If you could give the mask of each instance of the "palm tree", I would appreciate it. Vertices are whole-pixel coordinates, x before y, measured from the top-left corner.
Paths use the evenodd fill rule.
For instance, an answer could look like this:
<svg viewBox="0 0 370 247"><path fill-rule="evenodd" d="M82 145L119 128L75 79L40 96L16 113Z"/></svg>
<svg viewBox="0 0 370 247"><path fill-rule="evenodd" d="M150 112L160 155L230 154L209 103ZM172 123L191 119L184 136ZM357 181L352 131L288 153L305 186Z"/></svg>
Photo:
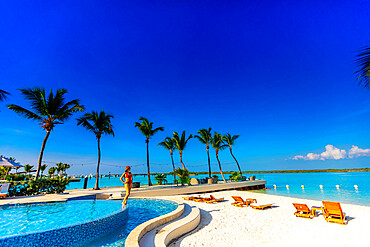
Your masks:
<svg viewBox="0 0 370 247"><path fill-rule="evenodd" d="M209 145L211 141L212 137L211 132L211 127L209 127L207 131L207 129L200 129L198 132L199 136L197 135L193 136L196 138L203 144L206 144L206 147L208 159L209 173L209 177L211 177L211 167L210 162L209 149Z"/></svg>
<svg viewBox="0 0 370 247"><path fill-rule="evenodd" d="M174 182L176 179L175 169L173 157L173 152L175 149L175 144L173 140L169 137L166 137L164 141L157 144L160 146L161 146L167 150L171 151L170 152L172 162L174 177Z"/></svg>
<svg viewBox="0 0 370 247"><path fill-rule="evenodd" d="M49 167L48 173L50 176L54 175L55 171L56 171L56 167L51 167L50 169Z"/></svg>
<svg viewBox="0 0 370 247"><path fill-rule="evenodd" d="M82 117L77 119L78 123L76 124L86 128L90 132L94 133L97 140L98 148L98 161L97 166L96 181L95 185L94 190L98 190L100 189L98 184L99 182L99 173L101 156L100 143L100 139L102 135L103 134L108 135L112 135L114 138L114 133L112 123L111 125L111 120L113 117L113 115L107 114L103 111L98 112L92 111L91 113L87 113Z"/></svg>
<svg viewBox="0 0 370 247"><path fill-rule="evenodd" d="M175 144L176 149L179 151L180 159L180 161L183 167L183 169L186 169L182 160L182 153L185 148L188 141L192 138L194 137L192 136L194 135L190 134L187 139L185 135L185 129L182 133L181 138L180 138L178 133L177 132L173 132L173 140Z"/></svg>
<svg viewBox="0 0 370 247"><path fill-rule="evenodd" d="M28 176L29 178L29 173L30 173L33 167L32 165L26 164L24 167L25 172Z"/></svg>
<svg viewBox="0 0 370 247"><path fill-rule="evenodd" d="M222 137L223 142L229 146L230 152L232 156L236 162L237 165L241 176L242 176L242 174L239 164L237 160L233 154L232 152L232 148L231 146L235 144L236 139L240 137L240 135L234 135L232 136L228 133Z"/></svg>
<svg viewBox="0 0 370 247"><path fill-rule="evenodd" d="M147 159L148 179L148 185L151 186L152 184L150 178L149 156L149 139L155 134L159 131L163 131L164 129L164 127L160 127L153 129L153 122L149 122L148 118L140 117L139 120L142 123L138 122L135 122L135 127L137 127L140 131L146 138L145 143L146 141L147 147Z"/></svg>
<svg viewBox="0 0 370 247"><path fill-rule="evenodd" d="M58 89L54 96L52 89L47 97L46 93L44 88L33 87L35 88L24 89L20 89L26 100L30 102L31 106L31 110L29 110L17 105L8 105L8 108L25 117L29 119L35 120L40 122L41 127L46 131L46 135L43 141L40 153L37 167L36 180L39 176L43 155L46 143L51 132L57 124L62 124L70 117L76 112L84 110L84 106L80 105L80 101L77 99L75 99L66 103L64 95L68 93L66 89Z"/></svg>
<svg viewBox="0 0 370 247"><path fill-rule="evenodd" d="M43 175L43 173L47 167L46 163L45 165L44 163L43 166L42 164L40 168L41 172L41 178Z"/></svg>
<svg viewBox="0 0 370 247"><path fill-rule="evenodd" d="M56 170L58 175L61 174L59 173L63 171L64 163L60 162L56 164Z"/></svg>
<svg viewBox="0 0 370 247"><path fill-rule="evenodd" d="M211 143L213 148L214 148L216 152L216 156L219 166L221 175L225 183L226 183L226 179L224 177L218 155L220 149L221 150L222 150L228 146L222 142L222 137L220 133L215 132L212 138L212 139Z"/></svg>
<svg viewBox="0 0 370 247"><path fill-rule="evenodd" d="M358 70L354 73L359 76L358 77L359 82L362 86L362 87L366 89L370 89L370 46L368 46L362 48L357 55L357 59L355 61L358 67Z"/></svg>
<svg viewBox="0 0 370 247"><path fill-rule="evenodd" d="M3 101L5 101L8 97L7 96L11 94L5 91L0 89L0 102Z"/></svg>

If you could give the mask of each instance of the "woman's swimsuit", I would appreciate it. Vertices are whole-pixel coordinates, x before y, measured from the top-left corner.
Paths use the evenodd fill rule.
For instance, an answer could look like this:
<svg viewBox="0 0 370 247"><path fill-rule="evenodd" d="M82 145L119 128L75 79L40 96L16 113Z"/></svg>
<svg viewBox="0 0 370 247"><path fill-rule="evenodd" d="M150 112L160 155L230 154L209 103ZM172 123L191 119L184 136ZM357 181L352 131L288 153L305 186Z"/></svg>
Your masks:
<svg viewBox="0 0 370 247"><path fill-rule="evenodd" d="M133 181L132 176L132 174L130 173L126 173L125 176L125 180L126 178L125 184L129 184L130 186L132 183L132 179Z"/></svg>

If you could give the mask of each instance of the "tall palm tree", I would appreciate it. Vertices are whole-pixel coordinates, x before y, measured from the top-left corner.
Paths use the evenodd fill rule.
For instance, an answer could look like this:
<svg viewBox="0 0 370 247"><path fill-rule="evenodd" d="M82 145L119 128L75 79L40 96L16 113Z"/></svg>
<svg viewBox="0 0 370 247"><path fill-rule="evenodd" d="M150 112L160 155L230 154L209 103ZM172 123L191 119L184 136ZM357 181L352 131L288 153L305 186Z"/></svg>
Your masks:
<svg viewBox="0 0 370 247"><path fill-rule="evenodd" d="M368 46L362 48L357 55L357 59L355 61L358 67L358 70L354 73L359 76L358 77L359 82L363 88L368 89L370 89L370 46Z"/></svg>
<svg viewBox="0 0 370 247"><path fill-rule="evenodd" d="M0 89L0 102L3 101L5 101L8 97L7 96L11 94L5 91Z"/></svg>
<svg viewBox="0 0 370 247"><path fill-rule="evenodd" d="M141 117L138 119L142 122L135 122L135 128L136 126L145 137L146 137L145 142L147 145L147 160L148 180L148 185L150 186L152 185L150 177L149 157L149 141L152 136L158 132L164 130L164 127L158 127L154 129L153 128L153 122L149 122L149 121L147 118Z"/></svg>
<svg viewBox="0 0 370 247"><path fill-rule="evenodd" d="M181 138L180 138L178 133L177 132L173 132L173 140L175 144L176 149L179 151L180 159L180 161L183 167L183 169L186 169L182 159L182 155L183 151L185 148L188 141L192 138L193 138L193 135L191 133L186 139L185 131L185 129L182 133Z"/></svg>
<svg viewBox="0 0 370 247"><path fill-rule="evenodd" d="M44 163L43 166L42 164L40 168L41 172L41 178L43 175L43 173L47 167L46 163L45 165Z"/></svg>
<svg viewBox="0 0 370 247"><path fill-rule="evenodd" d="M98 112L92 111L91 113L87 113L82 116L83 117L77 119L78 123L76 124L84 127L89 131L94 133L96 137L98 146L98 161L97 166L96 181L95 185L94 190L98 190L100 189L98 184L99 182L99 172L101 156L100 143L100 139L102 134L108 135L112 135L114 138L114 133L112 123L111 125L111 120L113 116L109 114L107 114L103 111Z"/></svg>
<svg viewBox="0 0 370 247"><path fill-rule="evenodd" d="M236 140L237 139L241 136L239 135L234 135L232 136L228 133L222 137L223 142L229 146L230 153L236 162L237 165L241 176L242 176L242 173L238 162L234 155L233 156L232 149L232 145L234 145Z"/></svg>
<svg viewBox="0 0 370 247"><path fill-rule="evenodd" d="M200 129L198 132L199 136L197 135L193 136L196 138L203 144L206 144L206 147L208 159L209 173L209 177L211 177L211 169L210 160L209 151L209 147L212 137L211 131L211 127L209 127L207 131L207 129Z"/></svg>
<svg viewBox="0 0 370 247"><path fill-rule="evenodd" d="M157 144L160 146L161 146L167 150L171 151L170 152L172 162L174 177L174 182L176 179L175 169L173 157L173 152L175 149L175 144L173 140L169 137L166 137L164 141Z"/></svg>
<svg viewBox="0 0 370 247"><path fill-rule="evenodd" d="M84 110L84 106L80 105L80 101L77 99L71 100L73 101L66 102L65 98L65 94L67 94L67 89L58 89L54 95L52 89L47 97L46 93L44 88L33 87L35 88L20 89L21 93L24 95L25 99L29 101L31 105L31 110L26 109L20 106L12 104L7 107L26 118L34 120L39 121L42 128L46 131L46 135L43 141L40 153L37 167L36 180L39 176L45 146L51 132L57 124L62 124L76 112Z"/></svg>
<svg viewBox="0 0 370 247"><path fill-rule="evenodd" d="M212 139L211 143L213 148L215 149L216 153L216 157L218 162L221 175L225 183L226 183L226 179L224 177L223 172L222 170L220 161L218 155L219 151L222 150L227 147L227 145L223 143L221 134L215 132L212 138Z"/></svg>

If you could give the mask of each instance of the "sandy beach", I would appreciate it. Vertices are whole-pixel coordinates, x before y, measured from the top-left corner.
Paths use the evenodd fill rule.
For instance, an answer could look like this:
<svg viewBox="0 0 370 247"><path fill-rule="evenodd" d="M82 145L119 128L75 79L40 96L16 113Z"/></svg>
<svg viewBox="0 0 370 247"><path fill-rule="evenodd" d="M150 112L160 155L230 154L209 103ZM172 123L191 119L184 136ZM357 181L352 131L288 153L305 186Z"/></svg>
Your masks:
<svg viewBox="0 0 370 247"><path fill-rule="evenodd" d="M309 207L322 205L321 201L310 200L271 195L242 191L225 191L212 193L216 197L224 197L226 201L215 204L211 204L192 202L187 203L198 206L201 210L201 221L199 226L194 230L178 239L170 245L171 247L190 246L369 246L370 236L368 228L370 221L370 207L347 204L341 204L343 210L346 214L348 223L344 225L326 222L322 215L311 219L298 218L293 215L295 209L292 204L294 202L307 204ZM260 203L275 203L275 207L261 211L247 207L239 208L231 205L232 200L231 195L241 196L243 199L248 198L255 198ZM160 197L163 198L181 198L181 196L174 196L172 197ZM207 196L210 194L202 194L202 196Z"/></svg>

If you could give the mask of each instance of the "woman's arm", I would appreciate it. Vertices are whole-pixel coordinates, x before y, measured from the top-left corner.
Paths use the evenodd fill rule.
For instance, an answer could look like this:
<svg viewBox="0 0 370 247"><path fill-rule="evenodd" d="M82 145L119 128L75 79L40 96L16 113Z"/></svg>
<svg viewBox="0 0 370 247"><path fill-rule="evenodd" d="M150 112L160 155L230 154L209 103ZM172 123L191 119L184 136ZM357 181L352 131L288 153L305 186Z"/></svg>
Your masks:
<svg viewBox="0 0 370 247"><path fill-rule="evenodd" d="M123 182L121 183L125 183L125 180L124 182L122 178L126 175L124 174L127 172L125 172L121 175L120 180Z"/></svg>

